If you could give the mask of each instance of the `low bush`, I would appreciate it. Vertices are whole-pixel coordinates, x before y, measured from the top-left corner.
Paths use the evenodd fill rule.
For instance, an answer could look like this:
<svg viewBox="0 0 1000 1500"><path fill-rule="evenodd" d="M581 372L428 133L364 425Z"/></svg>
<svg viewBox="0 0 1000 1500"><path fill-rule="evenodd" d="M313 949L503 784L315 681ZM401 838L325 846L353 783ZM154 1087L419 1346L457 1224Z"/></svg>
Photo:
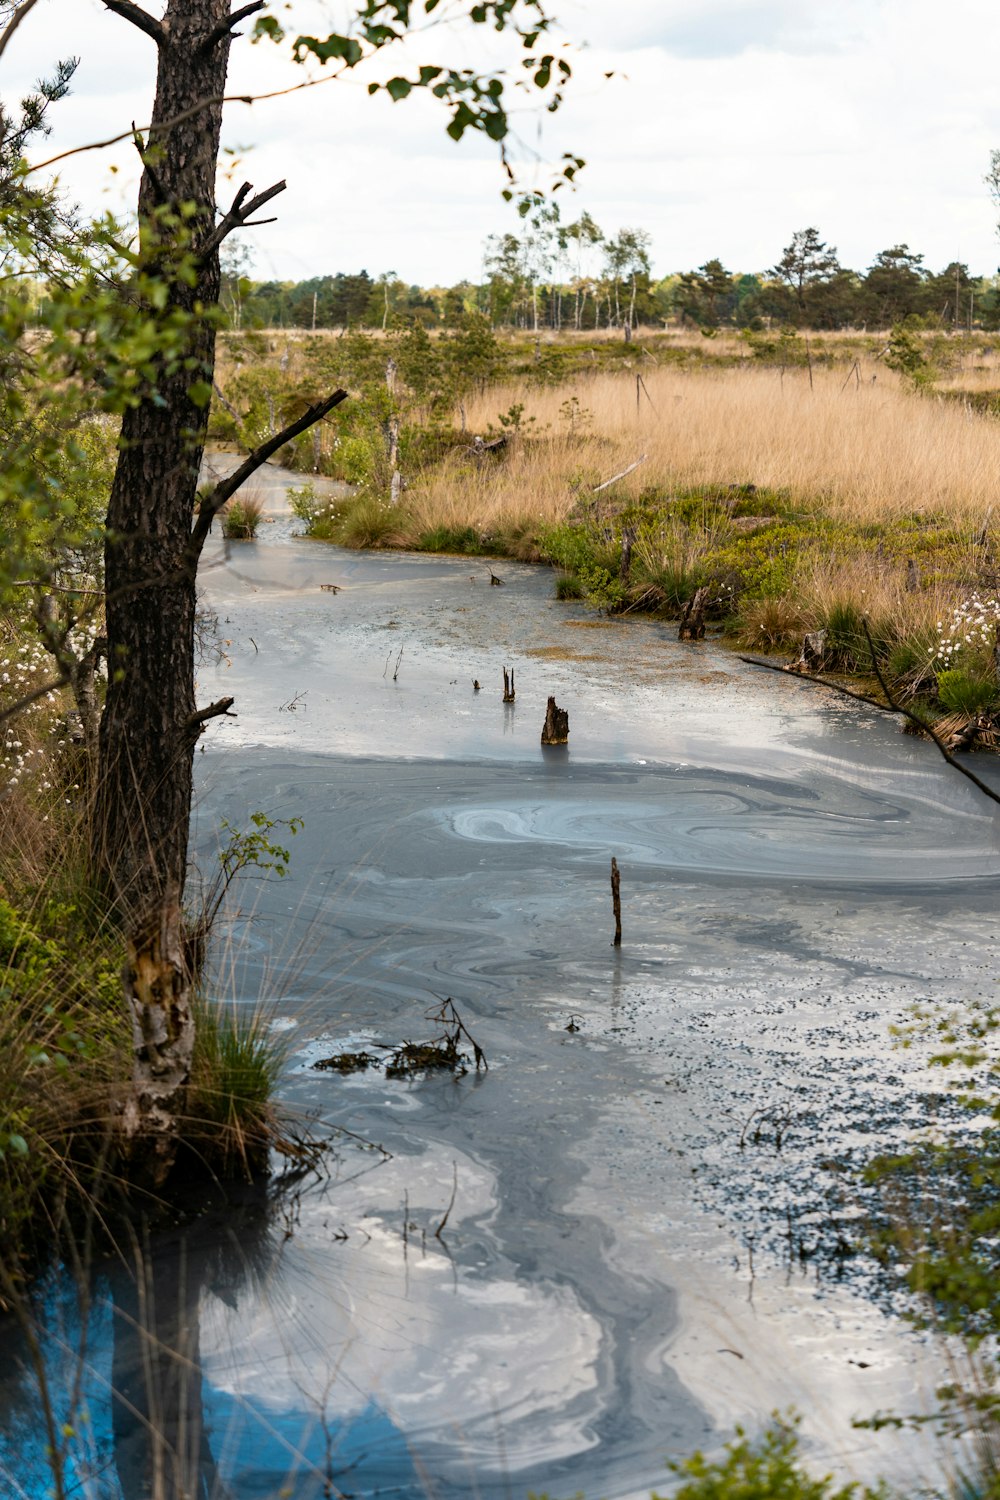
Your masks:
<svg viewBox="0 0 1000 1500"><path fill-rule="evenodd" d="M1000 695L1000 690L995 675L957 668L949 668L938 675L936 684L938 696L943 707L950 711L974 717L992 707Z"/></svg>
<svg viewBox="0 0 1000 1500"><path fill-rule="evenodd" d="M223 535L229 540L253 540L256 536L263 513L264 503L262 497L251 494L241 495L237 494L222 510Z"/></svg>
<svg viewBox="0 0 1000 1500"><path fill-rule="evenodd" d="M562 602L582 599L584 592L583 585L578 575L564 572L559 575L556 580L556 598Z"/></svg>
<svg viewBox="0 0 1000 1500"><path fill-rule="evenodd" d="M671 1472L684 1481L670 1493L673 1500L889 1500L889 1491L881 1485L873 1490L854 1483L839 1486L830 1474L816 1478L803 1464L798 1453L797 1419L776 1416L758 1440L749 1439L743 1429L738 1427L733 1441L726 1445L724 1458L716 1460L708 1459L699 1451L683 1462L670 1465Z"/></svg>

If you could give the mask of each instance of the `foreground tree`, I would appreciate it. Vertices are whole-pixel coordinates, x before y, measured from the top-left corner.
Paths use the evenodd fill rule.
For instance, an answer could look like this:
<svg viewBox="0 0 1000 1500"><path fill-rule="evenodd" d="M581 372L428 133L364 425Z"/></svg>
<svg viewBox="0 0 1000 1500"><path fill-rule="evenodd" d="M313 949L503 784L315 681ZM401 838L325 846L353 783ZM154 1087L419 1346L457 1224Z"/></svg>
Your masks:
<svg viewBox="0 0 1000 1500"><path fill-rule="evenodd" d="M157 50L156 100L148 136L135 135L144 166L139 196L139 234L128 295L137 303L157 351L125 413L108 513L105 558L108 688L100 726L100 756L92 834L93 868L119 912L127 944L126 993L134 1025L135 1075L121 1121L137 1174L158 1185L170 1171L195 1039L191 998L203 935L186 918L184 903L194 746L205 724L231 707L229 699L198 708L194 684L195 581L199 559L216 512L257 467L347 398L337 389L249 455L237 472L196 503L220 312L219 248L285 187L281 182L255 194L245 183L225 213L216 208L216 171L229 53L236 25L265 9L264 0L253 0L231 11L229 0L169 0L161 20L130 0L104 0L104 7L143 33ZM353 13L350 32L296 39L293 51L347 71L407 37L417 20L437 14L513 32L531 82L557 108L569 64L536 48L551 23L538 0L420 0L368 0ZM508 128L502 77L424 64L414 75L368 86L398 101L422 87L443 102L450 115L447 131L457 141L467 129L481 130L503 150ZM256 35L280 42L284 34L275 18L258 14ZM571 180L580 162L567 156L560 180Z"/></svg>

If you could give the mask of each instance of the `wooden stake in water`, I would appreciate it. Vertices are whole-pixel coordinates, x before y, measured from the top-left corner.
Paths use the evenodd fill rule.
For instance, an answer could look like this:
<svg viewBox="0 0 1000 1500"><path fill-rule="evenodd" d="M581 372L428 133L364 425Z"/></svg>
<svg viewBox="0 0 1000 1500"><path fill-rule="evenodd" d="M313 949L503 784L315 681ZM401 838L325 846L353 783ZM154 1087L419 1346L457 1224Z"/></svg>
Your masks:
<svg viewBox="0 0 1000 1500"><path fill-rule="evenodd" d="M616 858L612 856L611 863L611 883L613 910L615 921L615 932L613 940L613 946L620 947L622 938L620 889L620 873Z"/></svg>

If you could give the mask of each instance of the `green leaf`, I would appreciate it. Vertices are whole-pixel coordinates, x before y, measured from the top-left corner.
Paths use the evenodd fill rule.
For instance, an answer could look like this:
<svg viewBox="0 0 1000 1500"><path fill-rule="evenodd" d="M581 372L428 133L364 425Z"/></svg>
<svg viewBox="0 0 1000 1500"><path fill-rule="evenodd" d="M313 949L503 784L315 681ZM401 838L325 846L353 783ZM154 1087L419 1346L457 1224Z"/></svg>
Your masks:
<svg viewBox="0 0 1000 1500"><path fill-rule="evenodd" d="M188 388L188 395L193 404L200 408L208 407L212 394L212 385L204 380L199 380L192 383Z"/></svg>
<svg viewBox="0 0 1000 1500"><path fill-rule="evenodd" d="M256 19L250 41L255 44L265 37L275 43L280 43L284 38L285 33L277 20L269 15Z"/></svg>
<svg viewBox="0 0 1000 1500"><path fill-rule="evenodd" d="M389 80L385 87L395 103L407 97L413 88L411 82L405 78L397 76Z"/></svg>

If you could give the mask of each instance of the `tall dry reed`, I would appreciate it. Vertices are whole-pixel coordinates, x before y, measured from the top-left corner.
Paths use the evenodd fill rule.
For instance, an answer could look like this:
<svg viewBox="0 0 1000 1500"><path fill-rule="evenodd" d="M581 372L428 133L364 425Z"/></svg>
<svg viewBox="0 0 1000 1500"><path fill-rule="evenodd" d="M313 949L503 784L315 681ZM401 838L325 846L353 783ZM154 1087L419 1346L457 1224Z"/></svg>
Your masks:
<svg viewBox="0 0 1000 1500"><path fill-rule="evenodd" d="M508 462L470 476L468 464L457 474L445 467L416 485L408 506L419 526L468 524L488 530L511 515L557 522L571 510L581 488L591 488L644 455L646 461L618 486L617 495L635 497L644 490L752 483L761 488L783 491L805 507L819 503L828 514L864 524L912 514L939 515L956 524L979 524L1000 493L1000 425L947 399L909 393L888 370L862 367L860 384L828 369L781 371L756 367L684 371L645 368L620 375L605 374L552 388L496 387L466 405L470 431L487 431L517 401L536 419ZM573 396L590 418L584 434L570 435L564 409Z"/></svg>

